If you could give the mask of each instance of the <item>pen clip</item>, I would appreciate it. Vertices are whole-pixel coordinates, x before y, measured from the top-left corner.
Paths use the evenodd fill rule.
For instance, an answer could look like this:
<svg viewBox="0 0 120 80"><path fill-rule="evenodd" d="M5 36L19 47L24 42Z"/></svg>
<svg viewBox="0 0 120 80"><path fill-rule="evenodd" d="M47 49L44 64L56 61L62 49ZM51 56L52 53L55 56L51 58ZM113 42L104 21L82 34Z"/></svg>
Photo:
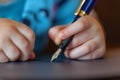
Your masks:
<svg viewBox="0 0 120 80"><path fill-rule="evenodd" d="M82 6L83 6L86 1L87 0L82 0L80 5L77 10L74 14L74 15L78 16L81 11Z"/></svg>

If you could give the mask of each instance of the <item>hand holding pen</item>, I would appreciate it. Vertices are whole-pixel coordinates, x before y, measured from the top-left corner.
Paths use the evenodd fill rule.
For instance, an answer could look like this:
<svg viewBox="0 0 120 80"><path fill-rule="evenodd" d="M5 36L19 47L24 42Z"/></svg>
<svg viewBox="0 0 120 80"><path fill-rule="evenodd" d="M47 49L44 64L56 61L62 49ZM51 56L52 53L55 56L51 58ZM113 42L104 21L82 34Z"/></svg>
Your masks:
<svg viewBox="0 0 120 80"><path fill-rule="evenodd" d="M92 9L93 6L96 0L82 0L82 2L79 8L75 14L76 17L72 24L68 25L66 26L68 27L61 26L63 27L56 27L51 29L49 33L49 34L53 41L58 42L62 40L61 44L59 45L58 49L54 55L53 56L51 60L52 61L58 57L61 53L63 50L65 54L65 55L67 58L78 59L93 59L98 58L103 56L105 51L105 43L104 34L102 28L102 27L98 21L94 18L90 16L87 16ZM83 16L85 17L82 17Z"/></svg>

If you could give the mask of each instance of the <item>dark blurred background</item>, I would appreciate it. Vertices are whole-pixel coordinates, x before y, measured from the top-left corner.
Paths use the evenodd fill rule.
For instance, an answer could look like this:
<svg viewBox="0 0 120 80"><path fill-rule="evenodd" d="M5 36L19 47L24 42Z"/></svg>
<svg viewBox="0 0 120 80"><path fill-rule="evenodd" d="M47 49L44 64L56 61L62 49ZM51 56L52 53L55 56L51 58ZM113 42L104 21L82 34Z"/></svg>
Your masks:
<svg viewBox="0 0 120 80"><path fill-rule="evenodd" d="M98 14L101 21L104 26L105 30L106 38L107 42L106 40L108 47L111 45L120 45L120 0L97 0L97 2L95 6L95 9Z"/></svg>

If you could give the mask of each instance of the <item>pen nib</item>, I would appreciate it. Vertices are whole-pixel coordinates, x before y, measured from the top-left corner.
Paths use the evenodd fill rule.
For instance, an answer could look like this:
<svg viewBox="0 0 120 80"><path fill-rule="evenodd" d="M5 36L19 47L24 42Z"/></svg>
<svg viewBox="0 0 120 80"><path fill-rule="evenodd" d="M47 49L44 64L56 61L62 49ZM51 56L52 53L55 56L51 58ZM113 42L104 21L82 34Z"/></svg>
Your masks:
<svg viewBox="0 0 120 80"><path fill-rule="evenodd" d="M59 55L61 53L62 49L58 48L60 49L57 49L57 50L53 55L50 61L51 62L56 59Z"/></svg>

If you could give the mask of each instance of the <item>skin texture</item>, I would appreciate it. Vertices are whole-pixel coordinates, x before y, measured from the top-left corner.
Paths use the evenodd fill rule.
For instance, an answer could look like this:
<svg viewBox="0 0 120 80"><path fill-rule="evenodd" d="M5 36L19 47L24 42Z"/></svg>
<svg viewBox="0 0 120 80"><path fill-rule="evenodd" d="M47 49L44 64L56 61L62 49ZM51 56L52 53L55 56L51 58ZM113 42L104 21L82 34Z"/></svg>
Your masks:
<svg viewBox="0 0 120 80"><path fill-rule="evenodd" d="M16 61L17 60L25 61L29 59L34 59L35 57L35 55L33 51L34 46L35 38L34 32L27 26L21 23L16 22L8 19L0 19L0 62Z"/></svg>
<svg viewBox="0 0 120 80"><path fill-rule="evenodd" d="M71 24L67 25L60 26L56 26L50 29L49 31L49 35L52 40L58 45L62 42L61 41L73 35L74 35L72 42L69 44L65 51L65 56L68 58L83 60L86 60L99 58L103 56L105 52L106 48L104 34L102 27L102 26L99 21L98 22L97 16L93 10L89 16L86 16L82 17L75 22Z"/></svg>

